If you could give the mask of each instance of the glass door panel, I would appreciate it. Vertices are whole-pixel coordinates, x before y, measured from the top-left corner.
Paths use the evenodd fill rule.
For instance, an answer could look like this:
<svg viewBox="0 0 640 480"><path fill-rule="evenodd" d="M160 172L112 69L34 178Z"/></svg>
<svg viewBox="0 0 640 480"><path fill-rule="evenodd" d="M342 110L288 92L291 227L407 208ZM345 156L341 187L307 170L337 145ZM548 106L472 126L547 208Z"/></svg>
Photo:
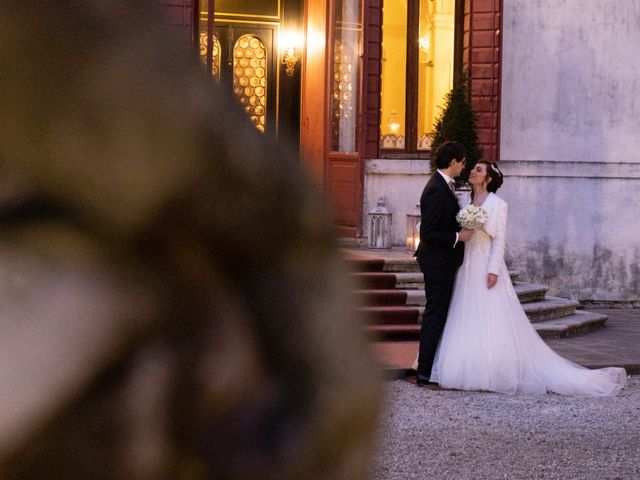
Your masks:
<svg viewBox="0 0 640 480"><path fill-rule="evenodd" d="M331 145L330 150L337 152L356 152L358 148L356 137L357 131L360 78L361 71L360 52L362 40L362 10L361 0L336 0L334 6L333 42L332 61L332 88L330 109L331 127Z"/></svg>
<svg viewBox="0 0 640 480"><path fill-rule="evenodd" d="M432 132L435 121L439 115L446 95L452 89L454 70L454 43L455 5L454 0L449 0L434 2L430 0L420 0L418 79L418 87L417 150L423 150L430 149L431 139L430 132Z"/></svg>
<svg viewBox="0 0 640 480"><path fill-rule="evenodd" d="M432 131L446 96L453 84L454 66L455 24L456 17L455 0L385 0L383 8L382 37L382 55L380 149L396 155L401 152L414 153L430 149Z"/></svg>
<svg viewBox="0 0 640 480"><path fill-rule="evenodd" d="M382 42L382 69L381 92L381 104L380 149L405 149L405 132L406 124L405 117L407 58L407 23L408 13L406 0L385 0L383 9Z"/></svg>

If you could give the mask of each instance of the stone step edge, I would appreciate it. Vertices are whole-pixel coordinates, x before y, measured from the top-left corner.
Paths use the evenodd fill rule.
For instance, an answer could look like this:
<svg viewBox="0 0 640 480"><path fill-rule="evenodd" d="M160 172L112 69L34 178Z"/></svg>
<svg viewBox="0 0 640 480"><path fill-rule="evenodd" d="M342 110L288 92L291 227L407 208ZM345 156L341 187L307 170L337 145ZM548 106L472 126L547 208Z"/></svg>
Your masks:
<svg viewBox="0 0 640 480"><path fill-rule="evenodd" d="M532 324L543 338L562 338L578 334L585 333L601 328L605 324L608 319L607 315L598 313L582 311L577 311L573 314L562 318L538 322Z"/></svg>
<svg viewBox="0 0 640 480"><path fill-rule="evenodd" d="M514 286L519 299L522 303L540 301L544 301L548 288L546 285L536 284L531 284L523 282L517 282ZM405 289L397 288L398 291L406 292L407 296L406 304L409 306L424 306L426 302L426 298L424 293L424 289Z"/></svg>
<svg viewBox="0 0 640 480"><path fill-rule="evenodd" d="M418 325L418 318L420 314L419 309L415 307L401 306L383 306L368 306L356 307L356 311L360 313L363 317L369 321L369 325Z"/></svg>
<svg viewBox="0 0 640 480"><path fill-rule="evenodd" d="M401 306L423 306L427 303L423 289L404 289L398 288L394 290L386 289L358 289L353 292L362 295L372 295L376 293L385 294L389 295L395 292L406 294L406 302ZM527 303L543 301L548 290L548 287L543 285L527 284L518 283L514 286L521 303Z"/></svg>
<svg viewBox="0 0 640 480"><path fill-rule="evenodd" d="M575 312L579 302L573 300L556 297L547 297L541 301L521 304L525 312L532 324L544 321L561 318L572 314ZM419 318L420 323L424 312L424 306L419 306L420 313Z"/></svg>
<svg viewBox="0 0 640 480"><path fill-rule="evenodd" d="M384 260L383 271L393 273L421 273L420 267L415 258L411 257L412 258L394 259L380 257ZM515 279L522 273L517 270L510 270L511 277Z"/></svg>
<svg viewBox="0 0 640 480"><path fill-rule="evenodd" d="M538 323L561 318L575 314L579 302L574 300L555 297L546 297L545 299L521 304L527 316L532 323ZM403 308L416 308L419 312L418 323L421 322L425 307L424 305L414 305L407 303L408 304L393 306L385 306L383 307ZM422 294L416 290L410 293L415 298ZM359 308L367 308L372 309L381 308L384 306L365 306ZM406 301L409 302L409 296Z"/></svg>
<svg viewBox="0 0 640 480"><path fill-rule="evenodd" d="M579 302L575 300L550 296L546 296L544 300L521 304L527 316L532 323L560 318L574 314L579 304Z"/></svg>
<svg viewBox="0 0 640 480"><path fill-rule="evenodd" d="M420 268L417 261L414 257L403 259L384 259L384 265L383 270L390 272L420 272Z"/></svg>
<svg viewBox="0 0 640 480"><path fill-rule="evenodd" d="M396 279L397 285L409 284L416 285L423 285L424 283L423 274L420 272L391 272L385 270L384 273L393 273L396 275ZM518 275L518 272L514 271L509 271L512 282L514 282ZM529 283L527 282L521 282L524 283Z"/></svg>
<svg viewBox="0 0 640 480"><path fill-rule="evenodd" d="M595 330L604 326L608 318L607 315L590 312L579 311L572 315L559 319L537 322L532 324L538 333L543 338L562 338ZM406 324L386 324L384 325L369 325L365 327L368 332L375 333L390 334L397 333L397 336L414 336L417 340L420 330L420 325Z"/></svg>

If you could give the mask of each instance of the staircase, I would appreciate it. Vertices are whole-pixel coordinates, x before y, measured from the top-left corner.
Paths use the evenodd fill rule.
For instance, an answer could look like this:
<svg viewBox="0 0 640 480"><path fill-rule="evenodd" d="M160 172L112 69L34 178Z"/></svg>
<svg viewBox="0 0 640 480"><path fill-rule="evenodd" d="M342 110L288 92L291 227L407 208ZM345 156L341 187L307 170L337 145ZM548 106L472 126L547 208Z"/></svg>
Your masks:
<svg viewBox="0 0 640 480"><path fill-rule="evenodd" d="M365 313L368 319L367 328L378 341L417 341L419 337L421 319L426 301L422 274L415 259L408 254L397 253L386 259L372 257L370 251L365 251L361 254L349 251L347 259L351 272L359 286L355 293L359 299L361 311ZM510 272L514 287L526 314L539 334L544 338L561 338L594 330L603 326L607 319L605 315L576 310L579 305L577 301L547 295L548 286L518 281L518 272Z"/></svg>

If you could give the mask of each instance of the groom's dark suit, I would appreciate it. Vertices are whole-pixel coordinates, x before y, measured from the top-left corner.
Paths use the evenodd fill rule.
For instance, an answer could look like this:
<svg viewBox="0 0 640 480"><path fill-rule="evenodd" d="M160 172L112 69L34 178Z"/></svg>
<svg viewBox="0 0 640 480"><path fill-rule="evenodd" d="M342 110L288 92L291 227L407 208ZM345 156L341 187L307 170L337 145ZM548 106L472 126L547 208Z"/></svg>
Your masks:
<svg viewBox="0 0 640 480"><path fill-rule="evenodd" d="M425 187L421 196L420 205L421 210L420 241L416 256L424 276L425 286L425 293L427 300L422 322L418 363L418 374L429 378L437 346L443 331L452 294L457 269L462 264L464 253L464 242L460 241L456 242L456 234L460 229L455 217L460 209L457 199L444 178L439 172L435 172Z"/></svg>

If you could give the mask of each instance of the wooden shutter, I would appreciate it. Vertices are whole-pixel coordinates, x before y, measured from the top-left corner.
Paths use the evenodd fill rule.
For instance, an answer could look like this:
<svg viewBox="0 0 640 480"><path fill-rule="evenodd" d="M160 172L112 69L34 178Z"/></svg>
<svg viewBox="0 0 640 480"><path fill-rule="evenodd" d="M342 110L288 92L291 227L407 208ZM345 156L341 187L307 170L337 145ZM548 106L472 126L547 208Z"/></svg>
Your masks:
<svg viewBox="0 0 640 480"><path fill-rule="evenodd" d="M361 124L363 128L362 135L362 154L365 159L379 158L379 151L381 100L380 96L381 88L382 27L382 0L365 0L364 11L364 50L363 75L364 79L363 92L363 120Z"/></svg>
<svg viewBox="0 0 640 480"><path fill-rule="evenodd" d="M502 39L502 20L503 0L465 0L464 9L463 67L470 72L470 87L471 103L478 116L478 132L479 142L482 146L484 159L495 161L499 160L500 128L500 99L501 77Z"/></svg>

